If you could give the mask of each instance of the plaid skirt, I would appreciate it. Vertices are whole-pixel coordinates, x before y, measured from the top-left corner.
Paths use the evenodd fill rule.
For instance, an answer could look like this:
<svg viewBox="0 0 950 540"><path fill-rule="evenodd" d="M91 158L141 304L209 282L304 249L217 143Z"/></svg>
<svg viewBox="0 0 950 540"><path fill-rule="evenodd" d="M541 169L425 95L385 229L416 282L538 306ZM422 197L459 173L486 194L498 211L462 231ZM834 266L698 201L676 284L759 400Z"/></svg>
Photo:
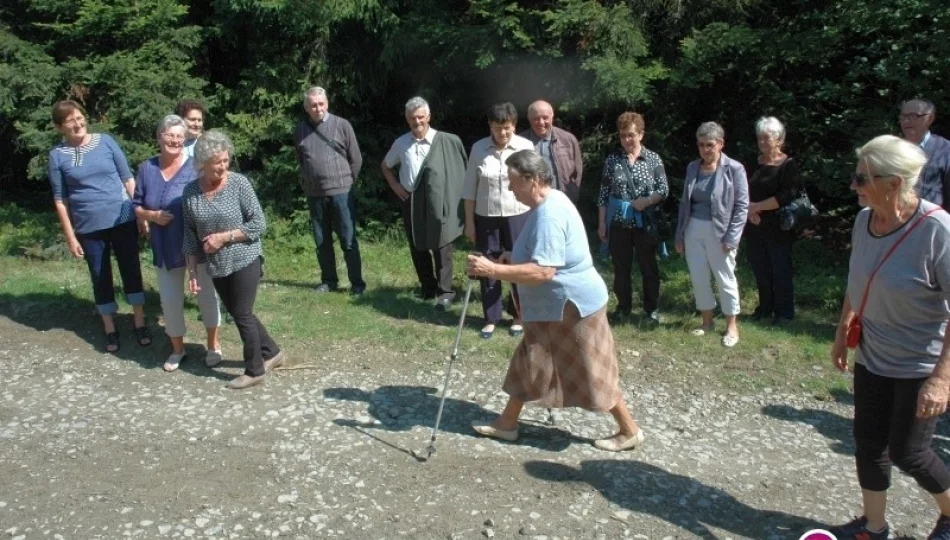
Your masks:
<svg viewBox="0 0 950 540"><path fill-rule="evenodd" d="M619 386L619 377L613 337L607 319L605 307L583 319L572 302L567 302L562 321L536 322L524 322L524 335L510 362L503 389L512 398L550 408L578 407L597 412L607 411L615 407L622 396Z"/></svg>

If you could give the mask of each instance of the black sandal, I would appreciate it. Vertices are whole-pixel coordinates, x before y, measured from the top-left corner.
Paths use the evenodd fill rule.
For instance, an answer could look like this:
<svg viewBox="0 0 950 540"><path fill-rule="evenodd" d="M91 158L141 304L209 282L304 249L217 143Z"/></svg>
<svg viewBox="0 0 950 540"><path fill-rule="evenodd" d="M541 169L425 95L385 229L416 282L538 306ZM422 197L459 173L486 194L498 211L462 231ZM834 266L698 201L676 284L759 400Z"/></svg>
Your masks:
<svg viewBox="0 0 950 540"><path fill-rule="evenodd" d="M120 347L119 335L117 330L106 334L106 352L113 354L115 354L119 351Z"/></svg>
<svg viewBox="0 0 950 540"><path fill-rule="evenodd" d="M138 344L143 347L148 346L152 343L152 337L148 327L143 325L139 327L135 327L134 330Z"/></svg>

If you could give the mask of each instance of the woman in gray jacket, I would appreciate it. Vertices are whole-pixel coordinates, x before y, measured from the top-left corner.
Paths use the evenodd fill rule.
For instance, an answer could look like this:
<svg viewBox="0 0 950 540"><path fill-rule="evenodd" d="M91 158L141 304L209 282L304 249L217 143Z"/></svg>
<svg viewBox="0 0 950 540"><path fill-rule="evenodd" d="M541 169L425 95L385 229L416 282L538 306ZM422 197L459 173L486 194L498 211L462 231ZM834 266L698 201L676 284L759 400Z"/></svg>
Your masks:
<svg viewBox="0 0 950 540"><path fill-rule="evenodd" d="M713 310L716 301L710 281L710 271L715 278L719 293L722 312L727 322L726 331L722 338L723 347L734 347L739 339L736 318L739 312L738 284L735 275L736 253L747 216L749 203L747 177L743 165L722 153L724 142L724 129L714 121L700 124L696 134L700 159L689 164L679 208L675 247L678 253L685 253L697 307L702 317L702 325L691 332L698 337L714 330Z"/></svg>

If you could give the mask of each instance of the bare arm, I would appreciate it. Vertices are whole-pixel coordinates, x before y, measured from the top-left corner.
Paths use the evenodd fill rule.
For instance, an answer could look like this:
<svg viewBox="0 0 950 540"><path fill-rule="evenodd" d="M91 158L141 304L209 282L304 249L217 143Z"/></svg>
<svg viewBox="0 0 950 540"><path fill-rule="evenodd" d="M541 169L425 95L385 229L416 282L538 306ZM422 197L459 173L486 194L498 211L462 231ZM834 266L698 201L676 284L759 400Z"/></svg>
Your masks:
<svg viewBox="0 0 950 540"><path fill-rule="evenodd" d="M855 314L850 304L849 298L845 296L831 352L831 357L833 364L839 371L844 372L848 371L848 358L847 335L848 328Z"/></svg>
<svg viewBox="0 0 950 540"><path fill-rule="evenodd" d="M497 262L480 255L469 255L467 269L469 276L486 277L523 285L538 285L551 281L556 273L556 269L552 267L541 266L532 262L517 264L506 264L502 261L508 261L511 253L505 252L499 257Z"/></svg>
<svg viewBox="0 0 950 540"><path fill-rule="evenodd" d="M393 170L386 166L385 159L381 164L382 173L390 188L400 200L405 201L409 196L409 192L405 190L398 180L393 172Z"/></svg>
<svg viewBox="0 0 950 540"><path fill-rule="evenodd" d="M69 249L73 256L80 259L84 256L84 252L78 241L71 223L67 207L65 202L61 200L54 200L54 207Z"/></svg>

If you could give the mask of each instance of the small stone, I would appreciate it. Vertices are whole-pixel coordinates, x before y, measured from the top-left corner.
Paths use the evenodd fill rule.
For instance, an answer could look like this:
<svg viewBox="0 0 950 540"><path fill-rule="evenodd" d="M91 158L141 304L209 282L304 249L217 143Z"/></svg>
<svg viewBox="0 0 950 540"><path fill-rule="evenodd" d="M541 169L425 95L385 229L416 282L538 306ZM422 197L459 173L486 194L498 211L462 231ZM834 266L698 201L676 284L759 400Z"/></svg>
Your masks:
<svg viewBox="0 0 950 540"><path fill-rule="evenodd" d="M200 528L204 528L209 522L209 520L205 518L196 518L195 521L196 526Z"/></svg>
<svg viewBox="0 0 950 540"><path fill-rule="evenodd" d="M494 519L489 518L484 521L484 524L486 527L493 528L495 527L495 522L492 520Z"/></svg>
<svg viewBox="0 0 950 540"><path fill-rule="evenodd" d="M290 503L296 501L298 495L294 494L284 494L278 496L278 503Z"/></svg>
<svg viewBox="0 0 950 540"><path fill-rule="evenodd" d="M487 528L482 531L482 534L487 538L494 538L495 534L492 528Z"/></svg>
<svg viewBox="0 0 950 540"><path fill-rule="evenodd" d="M540 518L542 516L537 512L531 512L529 515L530 518L535 520Z"/></svg>
<svg viewBox="0 0 950 540"><path fill-rule="evenodd" d="M159 524L158 529L160 535L165 535L169 533L171 531L172 527L171 525L160 525Z"/></svg>

